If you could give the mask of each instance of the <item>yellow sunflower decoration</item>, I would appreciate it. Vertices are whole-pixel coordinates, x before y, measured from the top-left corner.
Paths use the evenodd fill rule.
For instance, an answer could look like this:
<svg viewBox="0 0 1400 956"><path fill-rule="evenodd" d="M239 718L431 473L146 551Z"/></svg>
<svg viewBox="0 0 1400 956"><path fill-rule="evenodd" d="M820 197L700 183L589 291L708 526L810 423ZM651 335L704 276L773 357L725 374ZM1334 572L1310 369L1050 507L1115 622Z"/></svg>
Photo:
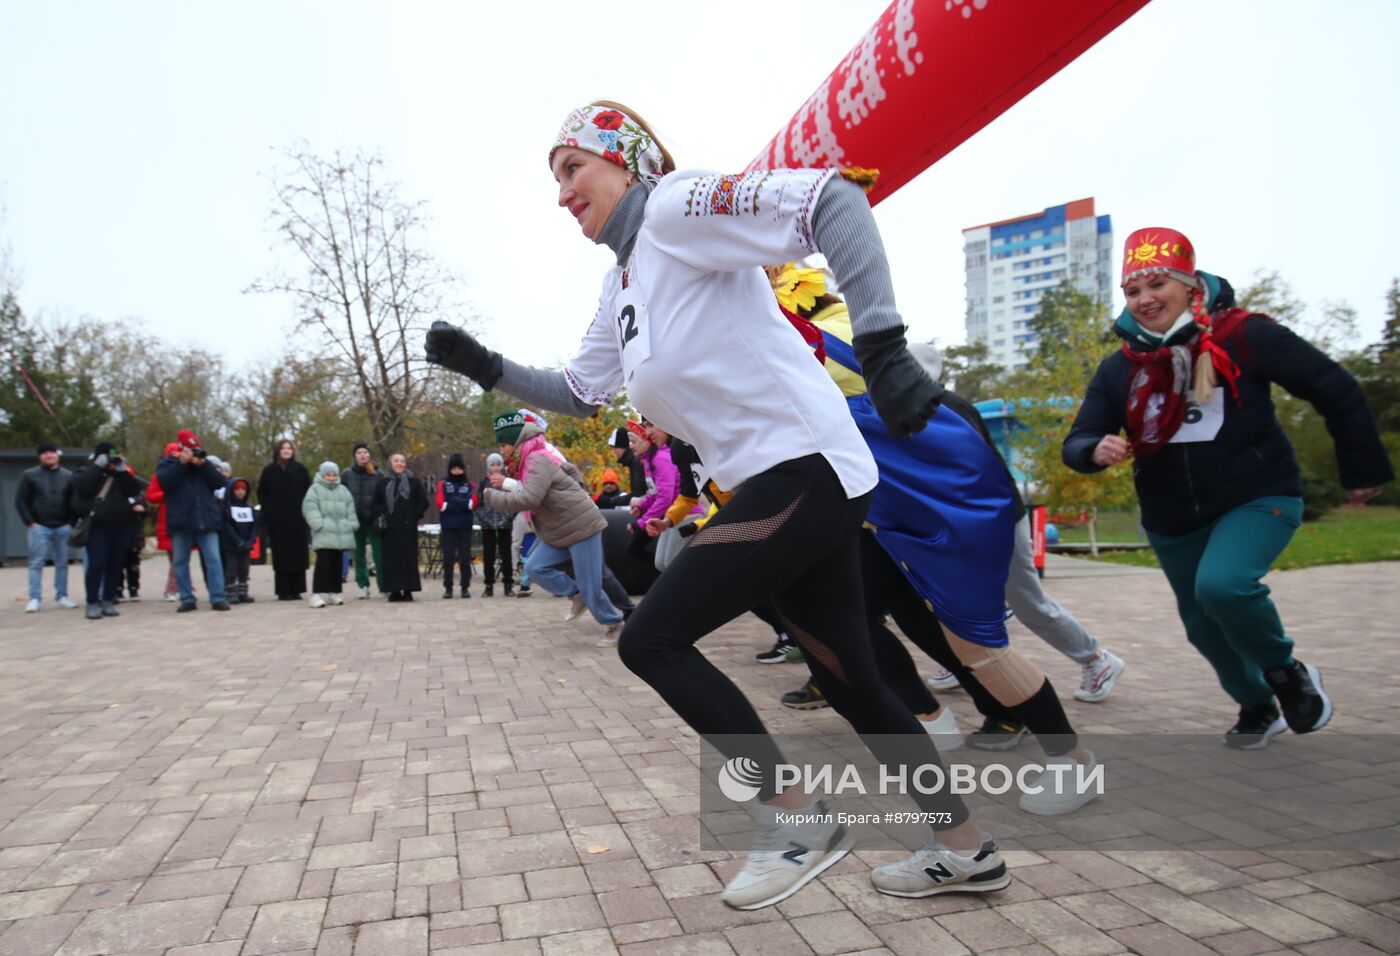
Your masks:
<svg viewBox="0 0 1400 956"><path fill-rule="evenodd" d="M826 293L826 275L822 269L803 268L793 264L787 264L772 281L775 295L782 306L789 311L799 315L812 310L818 298Z"/></svg>

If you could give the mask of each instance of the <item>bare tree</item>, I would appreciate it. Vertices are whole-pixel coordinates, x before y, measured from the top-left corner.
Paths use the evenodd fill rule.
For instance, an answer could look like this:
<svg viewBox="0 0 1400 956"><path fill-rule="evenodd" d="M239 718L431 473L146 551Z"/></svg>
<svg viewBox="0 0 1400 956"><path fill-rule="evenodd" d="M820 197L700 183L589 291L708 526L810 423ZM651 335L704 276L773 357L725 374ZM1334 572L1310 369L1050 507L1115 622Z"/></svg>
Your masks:
<svg viewBox="0 0 1400 956"><path fill-rule="evenodd" d="M420 245L425 224L421 203L408 203L399 197L397 184L384 181L386 167L380 155L317 157L304 146L287 153L293 168L277 177L274 215L279 233L301 258L305 268L301 276L273 275L252 286L250 291L287 293L295 297L298 331L316 331L342 362L347 385L363 407L372 442L382 457L401 447L407 426L423 402L427 380L421 346L426 328L450 309L447 297L456 283Z"/></svg>

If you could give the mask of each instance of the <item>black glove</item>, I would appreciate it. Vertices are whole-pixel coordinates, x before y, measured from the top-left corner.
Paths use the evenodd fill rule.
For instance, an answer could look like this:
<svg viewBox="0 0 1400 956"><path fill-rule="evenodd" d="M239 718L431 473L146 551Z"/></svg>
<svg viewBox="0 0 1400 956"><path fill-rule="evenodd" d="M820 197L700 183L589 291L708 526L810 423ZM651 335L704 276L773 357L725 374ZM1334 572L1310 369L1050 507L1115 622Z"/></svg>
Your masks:
<svg viewBox="0 0 1400 956"><path fill-rule="evenodd" d="M941 402L945 389L933 380L907 349L903 327L856 335L851 345L860 364L869 396L887 430L895 437L903 439L923 429Z"/></svg>
<svg viewBox="0 0 1400 956"><path fill-rule="evenodd" d="M485 390L490 391L503 375L502 356L486 348L466 331L441 321L433 323L426 337L425 350L427 361L460 373L472 379Z"/></svg>

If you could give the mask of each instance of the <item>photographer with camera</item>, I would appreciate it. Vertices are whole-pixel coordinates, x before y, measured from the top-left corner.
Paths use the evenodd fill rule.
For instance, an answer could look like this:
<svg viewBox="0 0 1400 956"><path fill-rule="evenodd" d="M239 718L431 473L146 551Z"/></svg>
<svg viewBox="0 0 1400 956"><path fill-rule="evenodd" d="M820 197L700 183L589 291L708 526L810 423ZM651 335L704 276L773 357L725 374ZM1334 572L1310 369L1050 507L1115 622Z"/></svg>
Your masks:
<svg viewBox="0 0 1400 956"><path fill-rule="evenodd" d="M219 534L223 524L223 509L215 493L226 486L225 479L209 458L196 436L186 429L179 432L179 449L175 455L164 458L157 468L156 474L164 495L167 528L172 544L173 564L180 596L179 612L194 611L197 606L189 574L190 553L197 545L204 561L212 610L228 611Z"/></svg>
<svg viewBox="0 0 1400 956"><path fill-rule="evenodd" d="M80 525L86 524L86 545L88 559L85 576L86 616L89 620L118 616L113 600L119 590L121 569L130 545L133 511L132 501L142 494L143 484L131 471L112 443L99 442L89 457L89 461L72 479L72 511Z"/></svg>

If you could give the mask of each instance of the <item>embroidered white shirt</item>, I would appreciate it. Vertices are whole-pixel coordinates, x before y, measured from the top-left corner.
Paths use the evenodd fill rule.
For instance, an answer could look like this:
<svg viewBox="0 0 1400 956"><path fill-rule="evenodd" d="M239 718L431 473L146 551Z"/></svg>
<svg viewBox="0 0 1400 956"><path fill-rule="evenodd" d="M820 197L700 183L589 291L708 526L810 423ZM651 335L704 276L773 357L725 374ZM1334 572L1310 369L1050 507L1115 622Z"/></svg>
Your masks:
<svg viewBox="0 0 1400 956"><path fill-rule="evenodd" d="M832 466L849 498L868 492L877 482L876 466L839 390L780 311L761 266L797 260L815 252L809 216L816 198L834 170L775 170L728 176L689 171L666 176L648 198L644 220L627 267L613 267L605 276L598 312L565 374L572 390L582 401L605 406L625 386L632 404L663 429L693 444L718 486L730 489L783 461L821 453Z"/></svg>

